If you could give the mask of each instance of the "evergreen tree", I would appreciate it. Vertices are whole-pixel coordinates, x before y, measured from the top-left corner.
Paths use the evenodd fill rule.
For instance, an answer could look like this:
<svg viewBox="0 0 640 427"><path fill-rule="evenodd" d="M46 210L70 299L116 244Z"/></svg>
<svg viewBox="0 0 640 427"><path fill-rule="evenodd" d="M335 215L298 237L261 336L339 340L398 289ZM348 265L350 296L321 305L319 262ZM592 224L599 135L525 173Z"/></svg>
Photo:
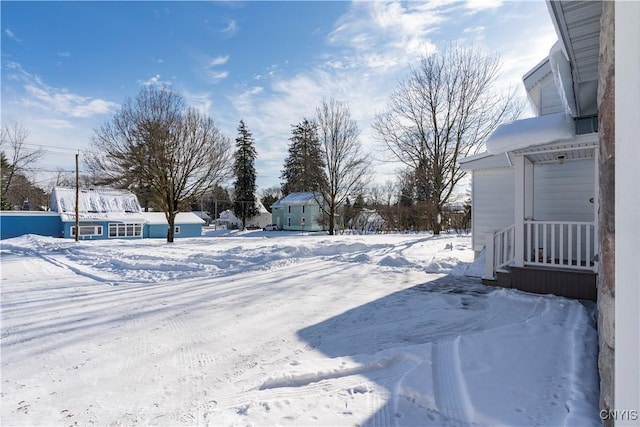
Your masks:
<svg viewBox="0 0 640 427"><path fill-rule="evenodd" d="M237 149L235 156L234 171L236 178L234 186L235 193L234 210L235 216L242 220L243 228L246 226L246 219L255 216L259 213L256 207L256 172L254 164L257 156L252 135L241 119L238 129L239 134L235 141Z"/></svg>
<svg viewBox="0 0 640 427"><path fill-rule="evenodd" d="M11 167L4 152L0 152L0 176L1 180L0 185L0 210L9 210L11 207L7 200L7 191L6 184Z"/></svg>
<svg viewBox="0 0 640 427"><path fill-rule="evenodd" d="M261 202L266 209L271 213L271 206L280 199L282 198L282 194L280 186L274 186L269 188L268 188L262 192Z"/></svg>
<svg viewBox="0 0 640 427"><path fill-rule="evenodd" d="M289 154L285 161L281 177L284 181L282 184L282 192L284 196L293 192L297 192L318 191L326 182L326 178L324 172L325 163L323 159L322 152L317 132L317 124L305 118L302 122L296 125L292 126L292 136L290 139Z"/></svg>

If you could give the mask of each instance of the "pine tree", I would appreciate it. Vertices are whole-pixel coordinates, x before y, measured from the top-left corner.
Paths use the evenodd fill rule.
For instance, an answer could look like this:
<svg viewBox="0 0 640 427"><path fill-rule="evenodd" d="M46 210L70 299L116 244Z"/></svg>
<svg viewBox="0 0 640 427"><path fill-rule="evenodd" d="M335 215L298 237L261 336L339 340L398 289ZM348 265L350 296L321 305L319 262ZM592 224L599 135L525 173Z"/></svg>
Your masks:
<svg viewBox="0 0 640 427"><path fill-rule="evenodd" d="M6 210L10 209L10 205L7 200L7 192L8 188L6 186L7 178L10 172L11 165L10 165L4 152L0 152L0 176L1 180L0 185L0 210Z"/></svg>
<svg viewBox="0 0 640 427"><path fill-rule="evenodd" d="M292 125L292 136L290 139L289 154L285 161L281 177L284 181L282 184L282 192L284 196L293 192L299 192L318 191L326 182L326 178L323 171L325 166L317 133L317 124L305 118L302 122L296 125Z"/></svg>
<svg viewBox="0 0 640 427"><path fill-rule="evenodd" d="M243 228L246 226L246 219L258 215L258 210L256 207L256 172L254 163L257 156L252 135L241 119L238 129L239 134L235 141L237 149L235 156L234 171L236 178L234 186L235 193L234 210L235 216L242 220Z"/></svg>

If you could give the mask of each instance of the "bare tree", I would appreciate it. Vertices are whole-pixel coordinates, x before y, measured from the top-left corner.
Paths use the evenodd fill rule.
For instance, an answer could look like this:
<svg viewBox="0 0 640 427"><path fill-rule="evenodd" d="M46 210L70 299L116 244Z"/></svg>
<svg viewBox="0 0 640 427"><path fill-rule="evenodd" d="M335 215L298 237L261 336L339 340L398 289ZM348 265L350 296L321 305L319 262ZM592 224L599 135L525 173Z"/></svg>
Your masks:
<svg viewBox="0 0 640 427"><path fill-rule="evenodd" d="M168 224L167 242L174 242L175 218L178 212L194 200L199 200L205 192L229 177L231 166L230 140L221 134L211 118L192 108L186 108L182 97L164 87L150 86L142 89L135 99L129 99L108 123L94 133L93 142L95 154L87 159L90 170L102 176L102 182L129 188L136 187L145 189L156 206L165 212Z"/></svg>
<svg viewBox="0 0 640 427"><path fill-rule="evenodd" d="M322 204L324 213L328 218L329 235L335 234L335 227L338 216L339 207L345 202L348 196L361 189L370 164L367 156L363 154L359 138L360 131L355 121L351 119L350 111L347 105L331 98L329 101L323 100L322 105L316 109L318 129L318 135L325 163L325 171L327 182L319 188L324 202Z"/></svg>
<svg viewBox="0 0 640 427"><path fill-rule="evenodd" d="M0 132L0 146L3 152L8 148L9 152L6 159L8 163L5 167L8 170L2 171L3 177L2 186L1 190L3 195L8 194L9 189L16 174L25 174L27 168L43 156L45 152L40 148L33 150L29 150L26 146L29 133L21 124L14 122L10 124L3 126Z"/></svg>
<svg viewBox="0 0 640 427"><path fill-rule="evenodd" d="M438 213L442 213L455 187L464 175L458 164L458 159L479 152L488 136L502 123L518 118L524 105L515 98L515 90L508 94L501 94L493 89L499 74L501 63L498 56L452 43L431 56L422 57L420 65L412 69L390 96L387 111L377 116L373 126L377 136L397 159L413 170L416 175L415 180L419 187L419 201L433 203ZM440 230L439 224L434 223L433 230L436 235Z"/></svg>

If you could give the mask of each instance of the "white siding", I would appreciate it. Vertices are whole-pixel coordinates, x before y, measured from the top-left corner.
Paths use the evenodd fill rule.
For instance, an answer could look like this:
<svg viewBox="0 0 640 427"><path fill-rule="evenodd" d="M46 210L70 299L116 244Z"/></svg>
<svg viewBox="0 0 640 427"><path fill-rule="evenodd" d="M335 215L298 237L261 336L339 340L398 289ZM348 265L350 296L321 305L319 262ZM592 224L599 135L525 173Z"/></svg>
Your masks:
<svg viewBox="0 0 640 427"><path fill-rule="evenodd" d="M497 169L477 170L473 171L473 179L472 183L473 189L472 219L473 225L473 245L474 251L481 251L485 243L485 234L506 228L514 224L514 168L501 168Z"/></svg>
<svg viewBox="0 0 640 427"><path fill-rule="evenodd" d="M564 110L560 96L553 80L541 88L540 95L540 115L544 115L558 113L563 112Z"/></svg>
<svg viewBox="0 0 640 427"><path fill-rule="evenodd" d="M594 197L595 177L595 168L593 159L585 160L568 161L562 164L557 163L537 165L534 168L534 219L542 221L594 221L594 205L589 200Z"/></svg>

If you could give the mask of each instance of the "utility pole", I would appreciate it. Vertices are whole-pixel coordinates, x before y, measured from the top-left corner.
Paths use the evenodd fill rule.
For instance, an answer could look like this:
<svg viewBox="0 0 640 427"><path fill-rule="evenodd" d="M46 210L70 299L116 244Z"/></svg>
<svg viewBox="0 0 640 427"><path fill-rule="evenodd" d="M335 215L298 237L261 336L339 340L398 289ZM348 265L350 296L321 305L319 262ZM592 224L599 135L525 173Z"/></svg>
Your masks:
<svg viewBox="0 0 640 427"><path fill-rule="evenodd" d="M79 240L79 232L80 234L79 225L79 156L78 152L75 156L76 178L76 183L75 206L75 241L78 242Z"/></svg>

